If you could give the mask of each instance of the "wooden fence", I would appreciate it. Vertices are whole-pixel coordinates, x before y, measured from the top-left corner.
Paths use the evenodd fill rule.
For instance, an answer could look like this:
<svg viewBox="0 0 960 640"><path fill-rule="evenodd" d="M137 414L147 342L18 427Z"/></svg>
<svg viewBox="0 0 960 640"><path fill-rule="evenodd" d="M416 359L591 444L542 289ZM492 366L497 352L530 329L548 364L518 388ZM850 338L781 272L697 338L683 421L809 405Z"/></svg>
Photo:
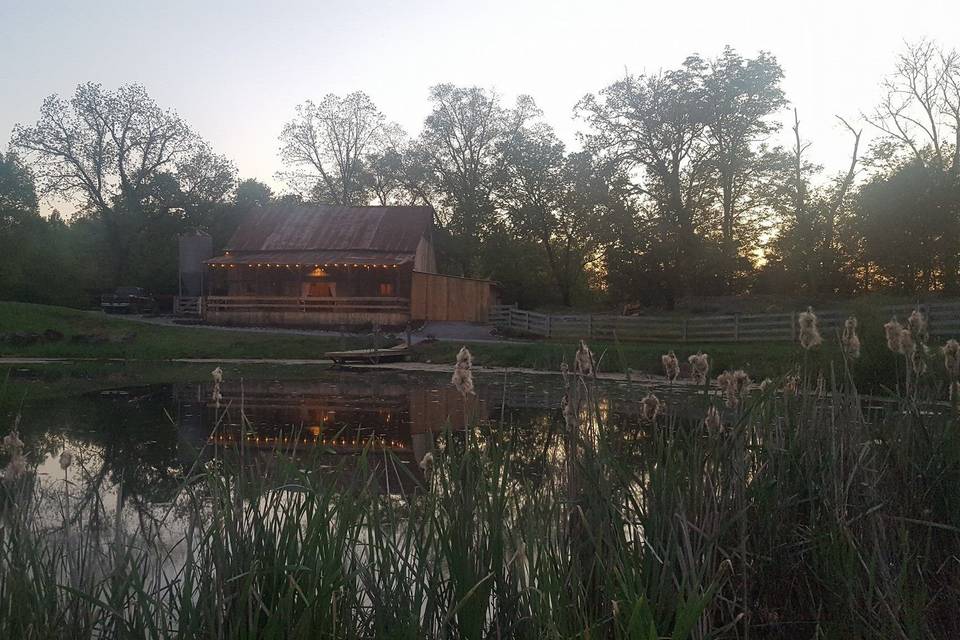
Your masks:
<svg viewBox="0 0 960 640"><path fill-rule="evenodd" d="M552 338L583 338L607 340L674 342L712 342L791 341L797 339L797 313L738 314L678 317L595 315L564 315L544 314L522 310L514 306L493 306L490 312L490 322L501 328ZM960 300L919 305L927 320L930 334L939 337L960 337ZM824 337L831 336L842 330L844 322L851 314L851 310L815 310L820 330ZM879 310L884 321L895 314L903 323L913 309L913 305L881 306Z"/></svg>
<svg viewBox="0 0 960 640"><path fill-rule="evenodd" d="M203 299L202 308L204 319L214 324L228 324L262 326L331 327L342 325L353 326L372 324L402 327L408 323L410 318L410 299L391 297L266 297L208 296Z"/></svg>

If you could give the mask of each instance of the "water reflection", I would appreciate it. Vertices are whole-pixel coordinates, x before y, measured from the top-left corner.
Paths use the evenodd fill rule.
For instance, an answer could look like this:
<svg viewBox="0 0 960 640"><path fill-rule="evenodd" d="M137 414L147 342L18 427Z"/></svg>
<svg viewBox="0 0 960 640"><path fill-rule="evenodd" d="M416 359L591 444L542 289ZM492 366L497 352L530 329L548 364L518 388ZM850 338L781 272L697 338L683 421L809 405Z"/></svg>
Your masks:
<svg viewBox="0 0 960 640"><path fill-rule="evenodd" d="M350 481L362 458L385 493L403 493L412 489L420 472L418 463L445 430L461 430L466 422L501 426L538 443L557 417L562 390L557 377L478 378L475 396L465 401L444 376L385 372L336 372L308 381L223 381L220 410L210 401L211 387L207 384L173 384L120 390L29 404L19 409L21 432L31 464L37 465L40 484L62 484L64 476L56 461L63 448L73 450L78 458L66 477L78 490L85 486L100 486L106 503L166 504L175 497L184 476L199 465L230 454L242 444L245 464L255 473L263 473L280 450L297 465L309 464L329 474L332 481ZM603 400L604 411L613 416L633 413L627 391L613 386ZM4 416L4 424L13 425L16 411Z"/></svg>

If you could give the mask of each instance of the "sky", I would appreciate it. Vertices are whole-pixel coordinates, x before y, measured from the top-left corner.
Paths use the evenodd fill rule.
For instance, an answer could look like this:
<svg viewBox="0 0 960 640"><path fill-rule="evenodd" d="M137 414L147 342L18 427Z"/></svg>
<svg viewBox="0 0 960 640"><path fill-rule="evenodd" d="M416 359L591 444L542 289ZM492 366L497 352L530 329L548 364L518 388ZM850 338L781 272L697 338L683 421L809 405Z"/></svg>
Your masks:
<svg viewBox="0 0 960 640"><path fill-rule="evenodd" d="M584 94L598 91L627 72L650 72L677 66L692 52L712 58L728 44L747 57L764 50L775 54L785 71L784 90L800 116L802 135L812 143L809 154L829 172L843 170L850 151L850 136L837 123L835 114L856 120L879 100L882 77L891 71L904 42L928 37L950 47L960 47L960 4L957 0L776 2L701 1L513 0L426 2L419 0L212 2L200 0L127 1L0 0L0 149L5 149L15 123L34 123L45 95L69 96L80 82L93 81L110 88L140 82L160 105L175 109L213 148L235 161L241 179L255 177L283 191L274 174L280 170L277 136L298 103L330 93L367 92L388 118L416 135L428 111L428 87L441 82L492 87L511 102L520 93L532 95L562 139L574 148L579 125L572 108ZM785 127L777 139L789 145L790 130Z"/></svg>

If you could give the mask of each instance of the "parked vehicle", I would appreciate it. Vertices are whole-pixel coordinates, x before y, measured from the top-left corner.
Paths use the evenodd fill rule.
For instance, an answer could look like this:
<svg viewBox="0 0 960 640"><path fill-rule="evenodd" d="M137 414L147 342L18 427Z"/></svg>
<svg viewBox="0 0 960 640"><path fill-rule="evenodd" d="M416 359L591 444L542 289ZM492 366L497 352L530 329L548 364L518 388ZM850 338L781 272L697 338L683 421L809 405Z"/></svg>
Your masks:
<svg viewBox="0 0 960 640"><path fill-rule="evenodd" d="M101 308L105 313L153 313L156 309L156 300L141 287L118 287L113 293L101 296Z"/></svg>

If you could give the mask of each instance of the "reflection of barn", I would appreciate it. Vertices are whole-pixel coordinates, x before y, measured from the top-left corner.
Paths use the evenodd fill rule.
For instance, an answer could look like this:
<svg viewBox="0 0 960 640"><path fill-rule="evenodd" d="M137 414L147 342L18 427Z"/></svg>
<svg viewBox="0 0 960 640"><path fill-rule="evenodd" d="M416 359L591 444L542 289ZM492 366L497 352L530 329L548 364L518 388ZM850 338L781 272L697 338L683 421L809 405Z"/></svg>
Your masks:
<svg viewBox="0 0 960 640"><path fill-rule="evenodd" d="M363 381L347 380L325 382L305 381L223 383L221 410L216 412L209 400L211 391L209 386L186 385L179 388L180 414L193 420L188 424L181 424L181 433L193 440L196 449L206 440L227 452L242 444L247 451L268 456L275 450L289 451L295 448L299 456L329 459L328 467L342 473L352 474L362 453L367 452L367 464L379 469L376 474L385 490L393 491L405 486L411 475L393 468L396 463L404 464L411 473L419 473L417 463L432 448L435 434L447 428L459 429L464 423L464 404L462 396L446 383L432 388L372 377ZM487 402L471 398L468 407L471 417L486 418ZM182 410L185 403L192 409Z"/></svg>
<svg viewBox="0 0 960 640"><path fill-rule="evenodd" d="M492 282L438 275L432 234L434 213L432 207L362 207L280 205L251 209L229 242L223 255L205 261L208 268L204 298L204 317L213 323L312 326L365 325L401 326L412 320L486 321L494 292Z"/></svg>

